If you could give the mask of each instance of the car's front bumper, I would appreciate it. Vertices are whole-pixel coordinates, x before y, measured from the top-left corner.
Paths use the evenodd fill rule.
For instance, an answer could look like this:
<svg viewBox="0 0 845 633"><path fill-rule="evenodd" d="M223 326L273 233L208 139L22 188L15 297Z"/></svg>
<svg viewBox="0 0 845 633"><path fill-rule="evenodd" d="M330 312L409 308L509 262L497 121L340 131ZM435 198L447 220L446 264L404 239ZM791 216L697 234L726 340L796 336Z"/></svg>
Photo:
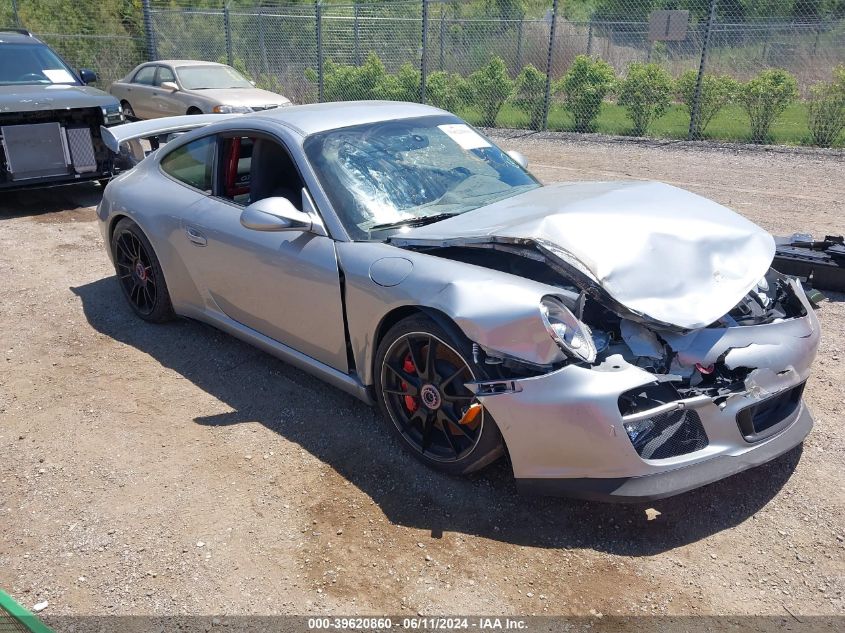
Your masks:
<svg viewBox="0 0 845 633"><path fill-rule="evenodd" d="M621 414L619 404L620 394L655 383L655 375L614 356L593 367L570 365L544 375L498 383L498 392L485 394L485 385L478 386L478 399L495 420L504 437L518 484L523 488L548 493L626 501L664 497L689 490L771 460L800 443L812 427L812 417L800 397L820 340L819 322L801 290L795 288L808 313L803 317L766 325L707 330L702 338L682 351L688 361L709 364L709 358L738 358L744 367L754 367L745 382L745 389L722 402L700 397L688 402L688 408L695 411L707 436L707 445L699 450L662 459L643 459L637 452L623 425L629 419ZM786 393L794 394L793 406L777 411L766 430L752 437L740 425L738 416L747 409Z"/></svg>
<svg viewBox="0 0 845 633"><path fill-rule="evenodd" d="M802 442L813 427L813 419L806 405L802 401L794 422L770 441L737 455L723 454L687 466L636 477L602 478L516 478L517 485L521 492L533 494L570 497L604 501L635 502L654 500L682 493L768 462L787 452Z"/></svg>

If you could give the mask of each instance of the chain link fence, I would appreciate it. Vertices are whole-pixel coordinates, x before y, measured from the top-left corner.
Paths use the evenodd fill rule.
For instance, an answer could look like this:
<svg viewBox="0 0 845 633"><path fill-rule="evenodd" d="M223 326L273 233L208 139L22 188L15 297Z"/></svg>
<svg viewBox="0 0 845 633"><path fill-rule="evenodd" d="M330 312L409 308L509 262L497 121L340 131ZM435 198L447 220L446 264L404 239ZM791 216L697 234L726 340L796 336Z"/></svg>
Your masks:
<svg viewBox="0 0 845 633"><path fill-rule="evenodd" d="M187 58L226 62L250 76L261 87L280 92L299 103L380 98L426 102L454 111L476 125L630 134L682 138L712 138L790 143L841 144L845 117L845 0L451 0L380 0L304 2L262 0L142 0L130 34L45 34L44 38L76 66L93 66L106 81L113 80L144 59ZM46 0L0 0L0 23L12 23L11 4L25 17L27 4Z"/></svg>

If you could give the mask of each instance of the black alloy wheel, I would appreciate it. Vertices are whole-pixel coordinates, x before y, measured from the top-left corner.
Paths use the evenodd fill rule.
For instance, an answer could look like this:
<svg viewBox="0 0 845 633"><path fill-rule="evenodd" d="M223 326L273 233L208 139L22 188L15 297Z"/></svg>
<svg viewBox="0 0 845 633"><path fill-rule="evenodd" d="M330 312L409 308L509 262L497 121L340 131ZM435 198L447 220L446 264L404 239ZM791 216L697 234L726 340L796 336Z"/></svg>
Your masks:
<svg viewBox="0 0 845 633"><path fill-rule="evenodd" d="M475 400L474 395L464 384L487 378L482 368L467 360L471 355L458 350L464 346L450 341L450 336L427 319L418 317L402 322L393 328L382 343L378 356L379 404L413 454L437 469L457 474L477 470L491 462L503 452L501 436L491 417ZM415 320L421 327L413 328Z"/></svg>
<svg viewBox="0 0 845 633"><path fill-rule="evenodd" d="M172 318L173 313L169 295L159 262L147 238L136 224L125 217L119 222L114 231L112 239L112 250L116 273L123 293L134 312L143 319L154 322L162 322Z"/></svg>

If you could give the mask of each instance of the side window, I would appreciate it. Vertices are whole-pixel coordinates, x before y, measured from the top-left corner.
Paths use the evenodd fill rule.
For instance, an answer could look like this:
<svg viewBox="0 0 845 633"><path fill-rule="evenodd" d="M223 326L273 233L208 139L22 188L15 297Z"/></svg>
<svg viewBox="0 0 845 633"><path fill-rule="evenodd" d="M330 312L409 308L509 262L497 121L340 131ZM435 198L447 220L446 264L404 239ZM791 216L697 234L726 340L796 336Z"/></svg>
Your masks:
<svg viewBox="0 0 845 633"><path fill-rule="evenodd" d="M167 174L184 183L211 194L215 142L213 135L193 141L170 152L161 161L161 167Z"/></svg>
<svg viewBox="0 0 845 633"><path fill-rule="evenodd" d="M147 85L153 85L156 71L156 66L145 66L138 71L133 78L132 83Z"/></svg>
<svg viewBox="0 0 845 633"><path fill-rule="evenodd" d="M297 209L302 210L302 195L303 183L298 171L287 149L277 141L262 137L237 137L224 139L222 144L220 196L243 206L270 197L286 197Z"/></svg>
<svg viewBox="0 0 845 633"><path fill-rule="evenodd" d="M172 70L168 67L160 66L158 69L158 73L156 77L155 85L160 86L164 82L176 82L175 76Z"/></svg>

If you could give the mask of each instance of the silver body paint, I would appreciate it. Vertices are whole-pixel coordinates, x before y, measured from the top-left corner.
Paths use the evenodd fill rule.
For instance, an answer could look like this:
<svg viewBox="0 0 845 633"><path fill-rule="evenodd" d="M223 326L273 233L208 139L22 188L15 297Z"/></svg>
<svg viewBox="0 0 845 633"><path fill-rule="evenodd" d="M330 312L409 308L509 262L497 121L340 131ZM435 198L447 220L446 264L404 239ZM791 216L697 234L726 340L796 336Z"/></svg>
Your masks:
<svg viewBox="0 0 845 633"><path fill-rule="evenodd" d="M385 242L351 241L302 150L303 140L310 134L347 125L438 114L443 111L416 104L362 102L300 106L206 122L208 117L180 117L110 129L112 146L136 142L139 136L193 128L109 183L97 212L106 244L117 218L130 216L148 236L161 263L176 313L208 322L314 374L370 403L378 338L397 317L419 309L455 327L485 354L531 365L537 375L501 381L508 387L491 396L482 384L471 386L502 431L517 480L527 482L579 482L563 489L575 495L586 480L585 496L628 498L658 497L695 487L768 460L798 444L813 422L803 403L782 420L766 438L748 443L736 424L739 411L806 380L819 343L819 324L799 285L790 285L807 314L758 326L713 325L752 289L770 266L774 245L768 234L726 208L679 189L656 183L580 183L546 186L426 227L411 229ZM576 306L581 288L607 295L621 318L634 320L622 330L633 346L655 356L663 342L676 352L675 364L683 373L716 362L750 369L745 386L718 403L709 397L694 397L678 405L696 409L710 441L705 449L668 459L651 460L640 458L624 430L619 394L656 381L656 375L613 353L590 365L572 362L550 337L539 315L541 298L555 295L567 306ZM239 225L240 208L173 180L159 169L159 160L172 148L206 135L234 131L268 133L288 147L314 205L309 211L316 228L310 232L260 233ZM573 272L574 283L554 285L437 255L438 247L500 248L533 245L550 264ZM198 228L209 241L200 249L186 237L186 228Z"/></svg>

